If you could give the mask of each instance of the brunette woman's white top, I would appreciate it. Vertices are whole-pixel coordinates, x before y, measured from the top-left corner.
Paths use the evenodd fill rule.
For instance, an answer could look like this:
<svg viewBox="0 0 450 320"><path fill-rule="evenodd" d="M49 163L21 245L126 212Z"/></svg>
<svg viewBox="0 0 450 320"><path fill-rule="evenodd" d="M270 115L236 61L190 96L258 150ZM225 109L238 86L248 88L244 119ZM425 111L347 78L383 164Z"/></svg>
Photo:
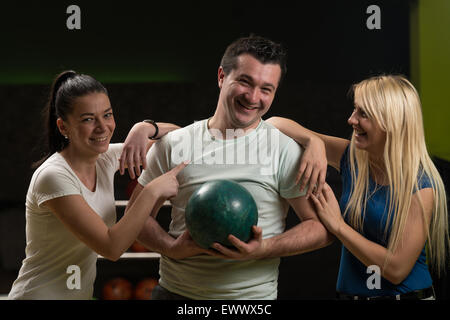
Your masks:
<svg viewBox="0 0 450 320"><path fill-rule="evenodd" d="M93 286L96 275L97 254L74 235L45 205L46 201L56 198L71 195L81 195L92 209L100 216L109 228L116 223L116 214L114 192L114 175L119 166L118 160L123 149L123 144L110 144L108 151L100 155L96 164L96 186L94 192L86 188L65 160L59 153L55 153L46 160L33 174L26 198L26 257L23 261L17 278L13 284L8 299L91 299L93 294Z"/></svg>

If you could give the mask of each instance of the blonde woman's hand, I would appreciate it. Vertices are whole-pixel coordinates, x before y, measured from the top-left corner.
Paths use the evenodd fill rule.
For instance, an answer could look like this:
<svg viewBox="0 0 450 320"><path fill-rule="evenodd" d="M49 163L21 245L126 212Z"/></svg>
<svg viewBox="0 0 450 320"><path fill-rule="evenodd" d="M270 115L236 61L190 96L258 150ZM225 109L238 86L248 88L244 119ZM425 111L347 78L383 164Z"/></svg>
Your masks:
<svg viewBox="0 0 450 320"><path fill-rule="evenodd" d="M306 146L301 158L299 170L296 180L296 184L300 182L300 191L303 191L307 184L309 184L306 196L308 198L314 193L317 195L321 194L323 187L324 187L327 170L327 164L326 151L324 143L319 137L312 137Z"/></svg>
<svg viewBox="0 0 450 320"><path fill-rule="evenodd" d="M320 194L316 196L317 195L312 194L311 197L316 209L316 211L321 221L328 231L335 235L339 233L341 227L345 222L342 216L339 204L330 186L326 182Z"/></svg>

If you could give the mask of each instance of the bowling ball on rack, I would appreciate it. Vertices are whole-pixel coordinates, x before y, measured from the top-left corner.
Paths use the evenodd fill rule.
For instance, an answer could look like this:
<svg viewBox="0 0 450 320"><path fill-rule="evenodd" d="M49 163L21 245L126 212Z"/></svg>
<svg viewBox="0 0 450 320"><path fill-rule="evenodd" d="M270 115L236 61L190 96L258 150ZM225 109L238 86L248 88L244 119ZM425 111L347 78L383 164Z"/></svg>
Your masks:
<svg viewBox="0 0 450 320"><path fill-rule="evenodd" d="M145 278L138 282L135 288L134 293L134 299L137 300L151 300L151 296L153 288L158 284L158 280L154 278Z"/></svg>
<svg viewBox="0 0 450 320"><path fill-rule="evenodd" d="M247 242L252 236L252 226L257 225L258 217L257 205L249 191L244 187L238 183L230 180L214 180L205 183L193 193L189 200L185 210L185 215L186 225L193 240L202 248L209 248L215 241L226 246L232 246L227 238L231 233L242 241Z"/></svg>
<svg viewBox="0 0 450 320"><path fill-rule="evenodd" d="M149 250L144 246L137 241L133 241L135 242L131 245L130 250L132 252L137 252L135 253L144 252L149 252Z"/></svg>
<svg viewBox="0 0 450 320"><path fill-rule="evenodd" d="M128 300L132 299L133 293L133 287L130 281L120 277L116 277L107 281L104 285L102 289L102 300Z"/></svg>

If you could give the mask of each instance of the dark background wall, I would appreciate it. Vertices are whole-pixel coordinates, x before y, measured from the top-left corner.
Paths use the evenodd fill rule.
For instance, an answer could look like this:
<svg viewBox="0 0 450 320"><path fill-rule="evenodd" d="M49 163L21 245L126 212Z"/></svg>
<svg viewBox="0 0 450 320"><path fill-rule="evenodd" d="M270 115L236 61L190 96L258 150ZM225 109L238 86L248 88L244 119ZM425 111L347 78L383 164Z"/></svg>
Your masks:
<svg viewBox="0 0 450 320"><path fill-rule="evenodd" d="M62 2L52 6L33 3L3 5L0 29L2 48L0 55L1 150L5 150L7 156L1 158L3 180L9 183L0 185L0 201L22 201L32 172L28 165L39 156L32 148L36 146L42 128L39 115L47 96L50 83L56 74L65 69L72 69L92 75L106 84L110 94L118 126L114 140L122 142L133 123L148 117L184 125L211 115L215 109L218 95L217 70L222 55L227 45L236 38L254 33L283 43L288 48L288 73L267 116L280 115L295 119L313 130L345 137L351 133L346 121L353 107L346 95L351 84L377 73L401 73L409 76L409 1L379 1L382 12L382 30L368 30L366 26L367 6L378 1L309 1L300 3L285 2L270 3L251 1L242 2L230 1L224 4L199 4L181 3L155 4L151 2L129 1L125 4L104 2L80 2L81 14L81 30L67 30L65 9L71 2Z"/></svg>
<svg viewBox="0 0 450 320"><path fill-rule="evenodd" d="M24 206L25 196L32 173L30 165L41 157L39 138L42 131L40 112L45 102L52 79L60 70L71 69L92 75L107 85L117 124L114 142L123 141L132 124L146 118L175 123L183 126L212 115L216 106L218 92L216 75L221 57L227 45L236 38L254 33L283 43L288 48L288 73L267 116L278 115L294 119L312 130L348 138L351 131L346 121L352 110L352 103L346 96L351 84L377 73L400 73L410 76L409 19L410 1L312 1L292 2L230 1L222 3L190 2L159 4L147 1L107 2L77 2L81 9L81 30L67 30L65 9L73 2L62 1L51 6L40 3L2 5L0 21L0 147L2 151L0 179L0 254L0 293L7 293L23 258L24 232ZM282 259L280 270L280 299L333 298L341 247L336 243L329 247L309 254ZM367 7L372 4L380 5L382 22L380 31L366 28ZM116 177L116 199L124 199L128 177ZM338 196L340 192L339 176L330 168L328 180ZM298 221L292 212L288 220L288 227Z"/></svg>

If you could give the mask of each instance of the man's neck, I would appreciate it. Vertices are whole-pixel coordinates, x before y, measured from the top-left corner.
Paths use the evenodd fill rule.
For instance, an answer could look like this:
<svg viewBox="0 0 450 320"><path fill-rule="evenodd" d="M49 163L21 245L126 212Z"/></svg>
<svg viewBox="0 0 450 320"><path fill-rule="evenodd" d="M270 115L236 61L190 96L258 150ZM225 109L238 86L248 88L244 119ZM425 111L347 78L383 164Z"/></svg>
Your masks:
<svg viewBox="0 0 450 320"><path fill-rule="evenodd" d="M224 117L219 117L216 113L214 116L208 119L207 123L207 127L210 132L210 134L217 138L224 140L227 139L231 139L245 135L249 134L253 130L257 128L259 124L262 120L256 121L252 124L246 127L238 127L233 125L224 119Z"/></svg>

